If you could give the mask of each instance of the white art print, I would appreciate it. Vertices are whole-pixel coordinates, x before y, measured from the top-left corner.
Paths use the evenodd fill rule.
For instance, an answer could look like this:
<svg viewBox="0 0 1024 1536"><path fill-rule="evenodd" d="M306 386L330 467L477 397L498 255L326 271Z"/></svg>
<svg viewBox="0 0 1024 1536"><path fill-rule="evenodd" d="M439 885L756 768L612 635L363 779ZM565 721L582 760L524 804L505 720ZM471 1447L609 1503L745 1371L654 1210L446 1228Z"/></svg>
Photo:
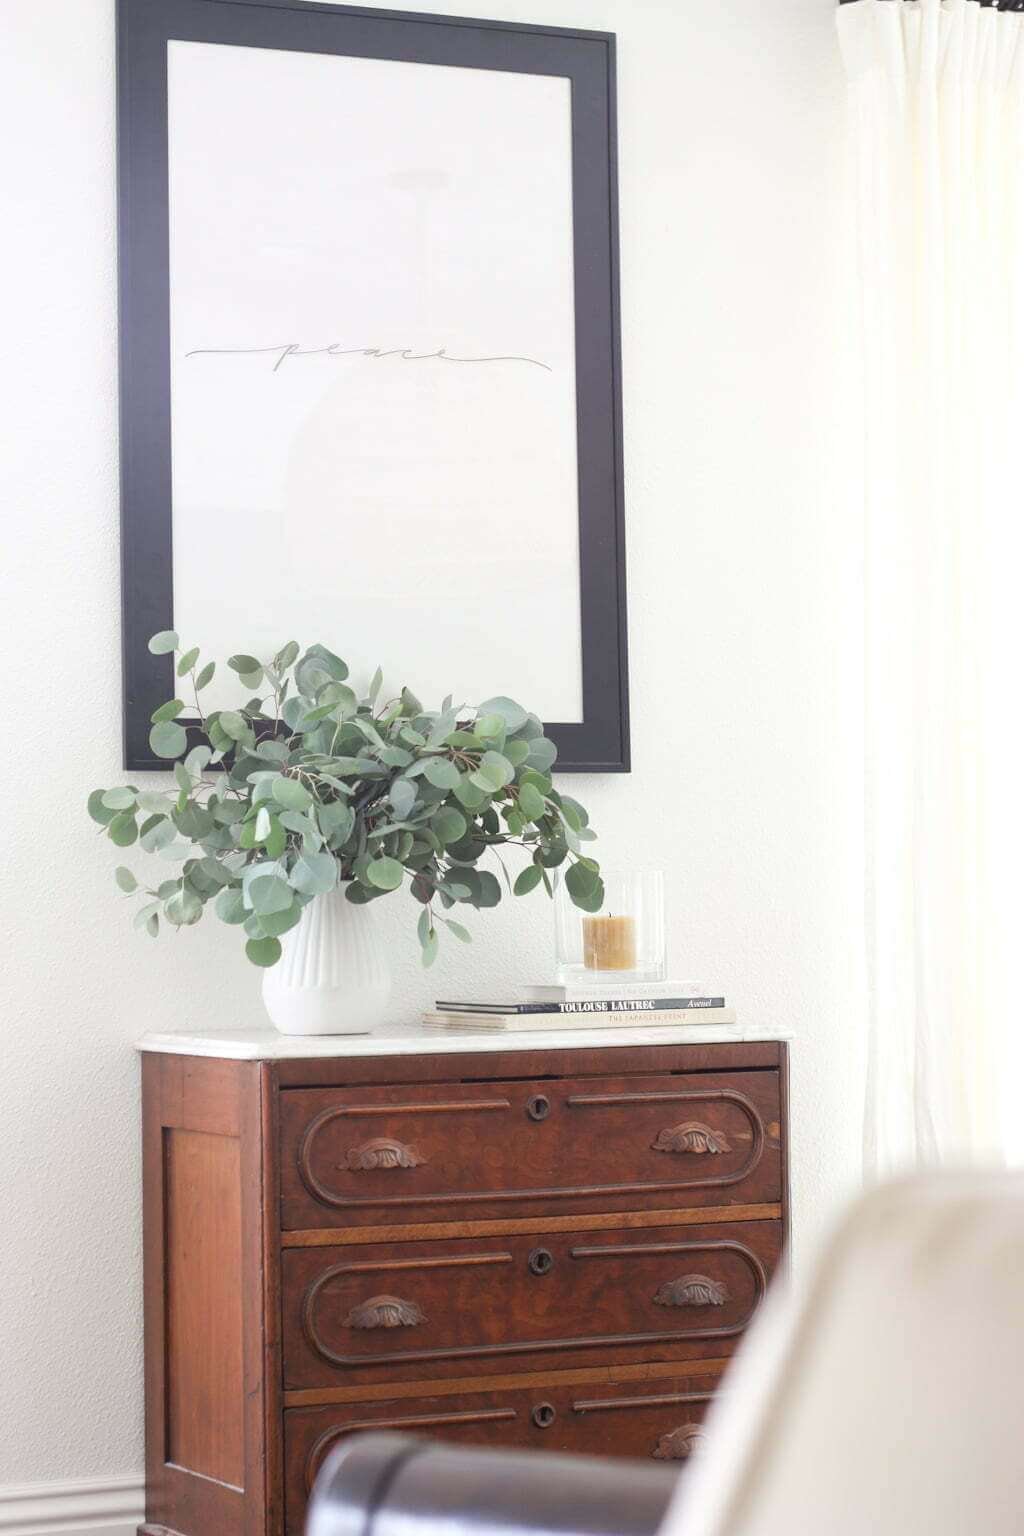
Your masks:
<svg viewBox="0 0 1024 1536"><path fill-rule="evenodd" d="M430 706L448 692L471 704L498 693L518 697L546 721L582 720L570 80L563 77L175 40L167 43L171 419L174 627L207 655L270 654L288 639L323 642L347 659L359 684L381 663L390 687L406 683Z"/></svg>

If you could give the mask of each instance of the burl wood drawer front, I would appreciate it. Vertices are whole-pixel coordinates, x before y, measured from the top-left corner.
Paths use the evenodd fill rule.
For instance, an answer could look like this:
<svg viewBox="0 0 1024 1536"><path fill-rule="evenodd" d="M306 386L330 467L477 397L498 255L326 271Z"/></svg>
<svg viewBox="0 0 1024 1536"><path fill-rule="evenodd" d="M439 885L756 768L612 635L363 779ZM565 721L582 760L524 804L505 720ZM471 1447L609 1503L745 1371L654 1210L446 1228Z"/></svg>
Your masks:
<svg viewBox="0 0 1024 1536"><path fill-rule="evenodd" d="M689 1206L776 1202L781 1197L780 1086L776 1069L648 1076L283 1090L281 1094L282 1226L289 1229L465 1219L529 1214L634 1209L684 1202Z"/></svg>
<svg viewBox="0 0 1024 1536"><path fill-rule="evenodd" d="M753 1315L780 1253L781 1223L766 1221L497 1238L294 1249L283 1253L283 1338L285 1387L291 1389L482 1374L502 1369L535 1370L663 1359L713 1357L727 1354Z"/></svg>
<svg viewBox="0 0 1024 1536"><path fill-rule="evenodd" d="M701 1424L719 1379L718 1368L710 1372L669 1378L658 1382L575 1386L551 1385L506 1391L474 1393L285 1411L286 1513L289 1536L300 1536L309 1491L328 1451L351 1434L370 1429L386 1429L468 1444L676 1461L682 1463L700 1445Z"/></svg>

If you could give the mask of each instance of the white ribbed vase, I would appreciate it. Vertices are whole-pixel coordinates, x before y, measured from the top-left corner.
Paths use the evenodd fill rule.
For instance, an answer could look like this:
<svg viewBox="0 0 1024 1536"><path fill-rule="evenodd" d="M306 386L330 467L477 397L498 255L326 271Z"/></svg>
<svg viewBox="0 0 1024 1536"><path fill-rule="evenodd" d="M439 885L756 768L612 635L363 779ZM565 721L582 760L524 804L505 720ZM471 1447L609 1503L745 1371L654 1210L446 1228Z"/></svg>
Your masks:
<svg viewBox="0 0 1024 1536"><path fill-rule="evenodd" d="M270 1018L280 1032L291 1035L362 1034L384 1021L391 989L391 980L371 905L350 903L341 886L331 892L317 897L305 907L299 923L282 937L282 954L278 963L263 974L263 1000Z"/></svg>

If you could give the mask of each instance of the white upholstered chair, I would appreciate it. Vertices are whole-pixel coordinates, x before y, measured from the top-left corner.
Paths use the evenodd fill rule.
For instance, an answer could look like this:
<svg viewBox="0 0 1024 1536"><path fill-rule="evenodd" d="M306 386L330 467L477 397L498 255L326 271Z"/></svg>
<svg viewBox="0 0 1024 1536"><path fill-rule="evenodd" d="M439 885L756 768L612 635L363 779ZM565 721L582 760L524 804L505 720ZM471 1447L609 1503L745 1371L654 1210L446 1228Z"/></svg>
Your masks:
<svg viewBox="0 0 1024 1536"><path fill-rule="evenodd" d="M1024 1536L1024 1176L940 1174L878 1188L859 1203L826 1249L808 1293L795 1305L781 1293L770 1298L708 1420L706 1445L680 1484L660 1530L663 1536Z"/></svg>

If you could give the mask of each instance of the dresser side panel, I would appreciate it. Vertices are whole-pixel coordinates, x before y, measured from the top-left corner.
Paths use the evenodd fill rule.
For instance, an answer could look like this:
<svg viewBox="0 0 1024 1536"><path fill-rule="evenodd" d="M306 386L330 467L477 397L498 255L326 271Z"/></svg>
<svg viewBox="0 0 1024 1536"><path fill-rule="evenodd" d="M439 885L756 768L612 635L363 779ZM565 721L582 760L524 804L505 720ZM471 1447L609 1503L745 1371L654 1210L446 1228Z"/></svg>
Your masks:
<svg viewBox="0 0 1024 1536"><path fill-rule="evenodd" d="M166 1410L165 1459L178 1467L239 1489L244 1488L243 1377L243 1317L238 1277L242 1268L240 1138L166 1127L163 1136L166 1246L165 1329Z"/></svg>
<svg viewBox="0 0 1024 1536"><path fill-rule="evenodd" d="M259 1064L154 1055L143 1061L144 1217L146 1353L147 1530L157 1528L192 1536L263 1536L266 1523L265 1450L263 1428L263 1170Z"/></svg>

